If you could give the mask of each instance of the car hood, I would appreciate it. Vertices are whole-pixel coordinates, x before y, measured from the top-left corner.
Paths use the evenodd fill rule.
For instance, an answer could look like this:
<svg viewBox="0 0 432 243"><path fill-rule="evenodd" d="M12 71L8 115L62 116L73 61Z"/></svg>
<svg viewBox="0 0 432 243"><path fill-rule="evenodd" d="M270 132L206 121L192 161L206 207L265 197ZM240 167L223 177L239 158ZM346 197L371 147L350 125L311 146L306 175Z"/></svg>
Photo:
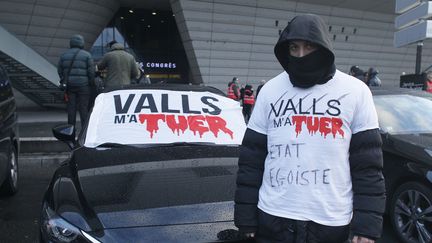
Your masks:
<svg viewBox="0 0 432 243"><path fill-rule="evenodd" d="M117 228L134 227L138 226L142 227L155 226L161 226L195 224L225 222L229 222L233 220L233 215L234 201L226 201L224 202L204 203L200 204L175 206L128 211L117 211L101 213L98 214L100 220L104 222L105 228Z"/></svg>
<svg viewBox="0 0 432 243"><path fill-rule="evenodd" d="M432 151L432 133L420 133L416 134L409 134L385 135L383 141L384 141L383 150L389 150L395 153L403 155L416 161L421 161L423 162L432 163L432 158L431 154L426 151Z"/></svg>
<svg viewBox="0 0 432 243"><path fill-rule="evenodd" d="M103 229L107 229L195 224L222 222L230 222L233 218L233 204L237 157L215 157L203 150L196 149L193 156L181 156L172 150L163 156L164 161L153 161L153 155L150 150L146 153L127 151L111 151L104 154L99 153L94 156L99 158L94 161L107 160L98 164L93 161L75 158L76 176L70 179L65 177L59 187L59 195L55 198L64 198L57 201L57 213L70 222L86 231L97 231ZM225 152L214 149L220 156ZM89 158L88 154L80 155Z"/></svg>

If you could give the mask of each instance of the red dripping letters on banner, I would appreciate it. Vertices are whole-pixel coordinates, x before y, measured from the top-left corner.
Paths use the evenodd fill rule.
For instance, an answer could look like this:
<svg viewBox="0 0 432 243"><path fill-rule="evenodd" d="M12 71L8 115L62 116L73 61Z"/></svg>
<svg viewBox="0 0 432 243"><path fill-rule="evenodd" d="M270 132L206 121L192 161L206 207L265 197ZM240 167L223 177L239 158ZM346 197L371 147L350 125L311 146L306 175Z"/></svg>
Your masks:
<svg viewBox="0 0 432 243"><path fill-rule="evenodd" d="M183 116L177 116L178 123L176 120L176 116L174 115L166 115L166 120L167 126L171 129L173 133L177 133L178 137L180 134L180 130L183 134L185 132L188 127L188 123L185 117ZM143 123L142 121L141 123Z"/></svg>
<svg viewBox="0 0 432 243"><path fill-rule="evenodd" d="M150 137L153 138L153 134L159 130L158 121L161 120L165 122L165 115L159 114L140 114L139 117L140 122L143 123L146 121L146 130L150 133Z"/></svg>
<svg viewBox="0 0 432 243"><path fill-rule="evenodd" d="M209 128L205 126L204 122L205 120L204 116L200 115L193 115L187 117L189 126L189 128L193 133L195 136L197 131L198 132L201 138L204 133L209 131Z"/></svg>
<svg viewBox="0 0 432 243"><path fill-rule="evenodd" d="M215 137L218 137L219 130L229 135L233 140L233 132L227 128L227 124L225 120L218 116L190 115L192 116L176 115L152 114L139 114L139 120L141 124L145 124L146 130L150 133L150 137L153 138L154 134L159 130L159 121L165 122L168 128L175 134L180 135L180 130L183 134L186 130L190 130L196 136L197 132L201 138L205 133L210 131Z"/></svg>
<svg viewBox="0 0 432 243"><path fill-rule="evenodd" d="M334 117L325 117L303 116L292 116L293 125L295 126L295 131L297 136L302 132L303 124L305 124L307 129L309 133L313 135L319 131L322 136L326 137L330 132L335 139L337 133L344 137L344 132L342 129L343 123L342 119Z"/></svg>

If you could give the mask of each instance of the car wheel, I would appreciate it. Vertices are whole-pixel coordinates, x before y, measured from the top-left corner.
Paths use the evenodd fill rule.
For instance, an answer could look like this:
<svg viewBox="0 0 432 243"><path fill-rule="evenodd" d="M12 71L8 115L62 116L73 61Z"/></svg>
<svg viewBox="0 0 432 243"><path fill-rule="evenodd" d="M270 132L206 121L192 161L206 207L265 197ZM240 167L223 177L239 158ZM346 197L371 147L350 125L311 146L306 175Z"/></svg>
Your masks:
<svg viewBox="0 0 432 243"><path fill-rule="evenodd" d="M14 147L11 147L8 155L8 159L7 174L6 179L0 188L0 195L9 196L10 196L16 193L18 189L18 164L17 155L16 151Z"/></svg>
<svg viewBox="0 0 432 243"><path fill-rule="evenodd" d="M426 243L432 241L432 191L421 183L413 182L408 183L404 184L397 189L393 195L390 207L390 216L392 225L397 235L403 243Z"/></svg>

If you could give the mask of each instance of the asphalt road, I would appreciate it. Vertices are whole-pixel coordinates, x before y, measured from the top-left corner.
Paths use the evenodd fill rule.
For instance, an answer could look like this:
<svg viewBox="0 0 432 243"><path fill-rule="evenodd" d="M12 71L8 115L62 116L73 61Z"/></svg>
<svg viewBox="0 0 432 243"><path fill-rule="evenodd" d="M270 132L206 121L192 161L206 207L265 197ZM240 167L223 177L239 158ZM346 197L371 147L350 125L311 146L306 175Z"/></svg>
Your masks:
<svg viewBox="0 0 432 243"><path fill-rule="evenodd" d="M59 158L54 160L44 157L44 162L41 162L43 158L39 158L32 155L31 159L22 156L19 160L26 161L19 164L20 174L20 190L16 195L10 198L0 198L0 243L7 242L21 243L38 242L38 230L39 216L43 194L59 162L63 159ZM398 243L390 227L387 219L385 222L383 238L378 241L378 243ZM63 158L67 155L63 154Z"/></svg>
<svg viewBox="0 0 432 243"><path fill-rule="evenodd" d="M57 166L55 163L39 163L35 162L29 163L20 163L21 157L19 160L19 171L20 175L19 182L20 187L18 193L12 197L8 198L0 198L0 242L14 242L18 243L23 242L38 242L38 229L39 215L43 194Z"/></svg>

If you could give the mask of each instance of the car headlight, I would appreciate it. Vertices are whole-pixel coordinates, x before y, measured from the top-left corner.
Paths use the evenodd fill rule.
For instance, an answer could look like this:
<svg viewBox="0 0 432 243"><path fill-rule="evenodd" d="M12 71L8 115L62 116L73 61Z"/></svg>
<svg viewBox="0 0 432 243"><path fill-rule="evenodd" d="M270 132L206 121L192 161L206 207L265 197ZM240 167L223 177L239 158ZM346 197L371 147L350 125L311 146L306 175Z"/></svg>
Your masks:
<svg viewBox="0 0 432 243"><path fill-rule="evenodd" d="M60 217L50 208L44 203L42 214L41 225L41 232L44 239L50 242L62 243L77 242L82 242L101 243L99 241L88 234Z"/></svg>

